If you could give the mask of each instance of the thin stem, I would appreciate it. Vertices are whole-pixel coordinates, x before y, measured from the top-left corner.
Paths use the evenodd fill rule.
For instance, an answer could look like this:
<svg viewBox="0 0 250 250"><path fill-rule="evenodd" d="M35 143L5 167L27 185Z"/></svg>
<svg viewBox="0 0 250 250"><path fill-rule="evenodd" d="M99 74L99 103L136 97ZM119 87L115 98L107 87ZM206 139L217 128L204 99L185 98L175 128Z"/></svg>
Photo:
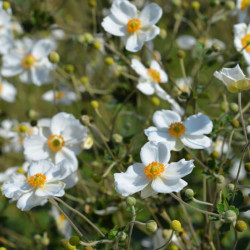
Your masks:
<svg viewBox="0 0 250 250"><path fill-rule="evenodd" d="M235 228L234 231L235 238L232 249L233 250L237 249L236 248L237 243L238 239L238 234Z"/></svg>
<svg viewBox="0 0 250 250"><path fill-rule="evenodd" d="M214 204L208 202L197 200L199 199L193 198L193 201L199 204L211 206L214 206Z"/></svg>
<svg viewBox="0 0 250 250"><path fill-rule="evenodd" d="M250 102L248 102L246 106L243 108L242 109L242 114L248 110L250 106ZM240 112L232 119L234 120L238 119L240 116Z"/></svg>
<svg viewBox="0 0 250 250"><path fill-rule="evenodd" d="M169 244L172 240L174 233L174 231L172 231L172 232L169 239L168 240L165 244L160 247L154 250L159 250L169 245Z"/></svg>
<svg viewBox="0 0 250 250"><path fill-rule="evenodd" d="M56 201L52 198L51 199L50 197L49 202L57 208L66 218L78 234L81 238L83 235L77 227L69 217L60 207Z"/></svg>
<svg viewBox="0 0 250 250"><path fill-rule="evenodd" d="M102 178L105 178L116 164L117 164L118 161L114 161L108 168L102 176Z"/></svg>
<svg viewBox="0 0 250 250"><path fill-rule="evenodd" d="M102 240L96 241L88 243L81 241L79 243L80 245L87 246L96 246L97 244L101 244L106 243L111 244L115 241L111 240L104 239Z"/></svg>
<svg viewBox="0 0 250 250"><path fill-rule="evenodd" d="M131 223L130 221L131 224L128 237L127 244L127 249L131 248L130 247L130 245L132 234L133 229L135 220L136 218L136 213L135 208L136 207L132 206L132 216L133 214L132 219Z"/></svg>
<svg viewBox="0 0 250 250"><path fill-rule="evenodd" d="M70 200L77 202L83 205L84 204L85 204L84 200L81 199L66 193L65 194L64 196Z"/></svg>
<svg viewBox="0 0 250 250"><path fill-rule="evenodd" d="M105 237L105 236L101 231L100 229L95 226L96 225L92 223L88 218L78 211L70 206L62 200L59 198L57 197L53 198L60 202L69 209L73 212L80 216L82 218L89 224L103 237Z"/></svg>
<svg viewBox="0 0 250 250"><path fill-rule="evenodd" d="M192 89L192 88L189 82L188 81L186 74L184 62L183 58L180 58L180 64L183 77L185 82L189 88L191 91Z"/></svg>

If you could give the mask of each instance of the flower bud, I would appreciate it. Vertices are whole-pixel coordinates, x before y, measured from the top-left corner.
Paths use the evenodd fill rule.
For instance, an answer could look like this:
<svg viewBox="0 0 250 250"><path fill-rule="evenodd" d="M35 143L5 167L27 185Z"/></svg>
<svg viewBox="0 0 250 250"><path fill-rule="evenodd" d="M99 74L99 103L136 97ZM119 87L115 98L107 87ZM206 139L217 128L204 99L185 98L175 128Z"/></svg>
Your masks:
<svg viewBox="0 0 250 250"><path fill-rule="evenodd" d="M68 250L75 250L76 248L76 246L74 246L69 243L68 242L67 249Z"/></svg>
<svg viewBox="0 0 250 250"><path fill-rule="evenodd" d="M11 6L9 2L7 1L3 1L3 2L2 6L4 10L8 10Z"/></svg>
<svg viewBox="0 0 250 250"><path fill-rule="evenodd" d="M212 50L215 52L220 52L222 48L220 43L218 42L214 42L212 45Z"/></svg>
<svg viewBox="0 0 250 250"><path fill-rule="evenodd" d="M210 6L212 7L216 7L215 6L220 4L220 0L211 0L210 2Z"/></svg>
<svg viewBox="0 0 250 250"><path fill-rule="evenodd" d="M127 237L127 234L124 232L118 232L118 235L117 235L120 241L125 241Z"/></svg>
<svg viewBox="0 0 250 250"><path fill-rule="evenodd" d="M187 160L191 160L192 159L191 155L187 153L185 156L186 161Z"/></svg>
<svg viewBox="0 0 250 250"><path fill-rule="evenodd" d="M29 118L33 118L38 116L39 115L38 112L34 111L36 110L30 109L27 111L27 115Z"/></svg>
<svg viewBox="0 0 250 250"><path fill-rule="evenodd" d="M27 133L29 129L27 126L28 125L23 124L21 126L20 124L19 131L21 133Z"/></svg>
<svg viewBox="0 0 250 250"><path fill-rule="evenodd" d="M234 112L238 112L239 111L239 107L237 103L230 103L230 106L229 106L232 111Z"/></svg>
<svg viewBox="0 0 250 250"><path fill-rule="evenodd" d="M151 232L152 233L156 232L157 230L157 223L153 220L151 220L146 223L146 227L147 231Z"/></svg>
<svg viewBox="0 0 250 250"><path fill-rule="evenodd" d="M154 106L159 106L160 104L160 99L157 97L152 97L151 101Z"/></svg>
<svg viewBox="0 0 250 250"><path fill-rule="evenodd" d="M131 207L136 205L136 199L133 197L129 197L126 199L126 203L128 207Z"/></svg>
<svg viewBox="0 0 250 250"><path fill-rule="evenodd" d="M75 69L74 66L69 64L70 65L66 65L65 67L65 71L70 74L71 73L73 73Z"/></svg>
<svg viewBox="0 0 250 250"><path fill-rule="evenodd" d="M81 78L81 82L84 84L90 83L89 82L89 81L88 77L84 76Z"/></svg>
<svg viewBox="0 0 250 250"><path fill-rule="evenodd" d="M248 172L250 172L250 162L247 162L245 165L245 170Z"/></svg>
<svg viewBox="0 0 250 250"><path fill-rule="evenodd" d="M87 115L82 115L81 118L82 123L86 126L88 126L90 122L90 117Z"/></svg>
<svg viewBox="0 0 250 250"><path fill-rule="evenodd" d="M162 235L167 241L171 236L172 231L167 229L164 229L162 233Z"/></svg>
<svg viewBox="0 0 250 250"><path fill-rule="evenodd" d="M247 230L247 226L246 222L242 220L238 220L236 223L235 228L238 232L242 232Z"/></svg>
<svg viewBox="0 0 250 250"><path fill-rule="evenodd" d="M92 176L92 179L97 183L99 183L102 179L100 175L96 173L95 172Z"/></svg>
<svg viewBox="0 0 250 250"><path fill-rule="evenodd" d="M98 50L102 49L101 48L101 43L99 41L95 41L93 44L94 48Z"/></svg>
<svg viewBox="0 0 250 250"><path fill-rule="evenodd" d="M228 102L222 102L221 105L221 109L224 111L228 110L229 105Z"/></svg>
<svg viewBox="0 0 250 250"><path fill-rule="evenodd" d="M226 1L225 5L228 10L234 10L235 8L235 3L232 1Z"/></svg>
<svg viewBox="0 0 250 250"><path fill-rule="evenodd" d="M229 192L233 192L235 186L233 185L235 184L230 183L230 185L229 183L227 187Z"/></svg>
<svg viewBox="0 0 250 250"><path fill-rule="evenodd" d="M35 235L34 236L34 240L36 241L40 241L42 239L41 235L37 234Z"/></svg>
<svg viewBox="0 0 250 250"><path fill-rule="evenodd" d="M178 7L181 5L181 0L172 0L172 4Z"/></svg>
<svg viewBox="0 0 250 250"><path fill-rule="evenodd" d="M112 137L113 141L119 144L121 144L123 141L123 137L119 134L116 133L112 135Z"/></svg>
<svg viewBox="0 0 250 250"><path fill-rule="evenodd" d="M221 184L224 182L224 178L225 179L223 175L218 175L217 177L217 181L220 185Z"/></svg>
<svg viewBox="0 0 250 250"><path fill-rule="evenodd" d="M197 1L193 1L191 4L192 8L195 10L199 10L200 6L200 3Z"/></svg>
<svg viewBox="0 0 250 250"><path fill-rule="evenodd" d="M92 147L94 142L92 137L91 136L87 136L87 137L82 145L83 150L84 149L88 149L87 150L91 148Z"/></svg>
<svg viewBox="0 0 250 250"><path fill-rule="evenodd" d="M221 156L220 155L217 151L213 151L211 155L213 158L217 159Z"/></svg>
<svg viewBox="0 0 250 250"><path fill-rule="evenodd" d="M78 236L72 236L69 241L69 243L73 246L77 246L79 244L80 240Z"/></svg>
<svg viewBox="0 0 250 250"><path fill-rule="evenodd" d="M234 128L238 128L240 125L239 121L237 120L233 120L232 119L231 124Z"/></svg>
<svg viewBox="0 0 250 250"><path fill-rule="evenodd" d="M86 33L82 36L84 37L79 38L84 40L82 41L85 42L87 44L91 44L92 43L94 39L92 35L93 34L87 33Z"/></svg>
<svg viewBox="0 0 250 250"><path fill-rule="evenodd" d="M176 220L174 220L170 223L170 227L173 231L180 232L182 228L181 225L180 221Z"/></svg>
<svg viewBox="0 0 250 250"><path fill-rule="evenodd" d="M94 0L90 0L88 3L89 7L94 8L97 6L97 2Z"/></svg>
<svg viewBox="0 0 250 250"><path fill-rule="evenodd" d="M65 249L67 249L68 243L67 239L62 239L60 242L61 247Z"/></svg>
<svg viewBox="0 0 250 250"><path fill-rule="evenodd" d="M95 100L93 100L92 102L91 100L91 105L94 109L98 109L99 105L99 102Z"/></svg>
<svg viewBox="0 0 250 250"><path fill-rule="evenodd" d="M60 57L58 53L54 51L52 51L49 55L49 61L54 64L55 64L59 63L60 59Z"/></svg>
<svg viewBox="0 0 250 250"><path fill-rule="evenodd" d="M183 59L185 57L186 53L182 50L178 50L177 53L177 57L181 59Z"/></svg>
<svg viewBox="0 0 250 250"><path fill-rule="evenodd" d="M236 213L232 210L229 210L225 212L224 217L227 223L228 222L232 222L236 221L237 217Z"/></svg>
<svg viewBox="0 0 250 250"><path fill-rule="evenodd" d="M114 61L112 57L107 57L105 58L105 62L108 66L109 64L109 66L114 64Z"/></svg>
<svg viewBox="0 0 250 250"><path fill-rule="evenodd" d="M194 191L191 189L186 189L185 194L186 198L191 199L194 197Z"/></svg>
<svg viewBox="0 0 250 250"><path fill-rule="evenodd" d="M160 29L160 33L159 36L163 39L165 39L167 37L167 33L166 29Z"/></svg>
<svg viewBox="0 0 250 250"><path fill-rule="evenodd" d="M165 250L179 250L179 247L175 244L171 244L167 246Z"/></svg>

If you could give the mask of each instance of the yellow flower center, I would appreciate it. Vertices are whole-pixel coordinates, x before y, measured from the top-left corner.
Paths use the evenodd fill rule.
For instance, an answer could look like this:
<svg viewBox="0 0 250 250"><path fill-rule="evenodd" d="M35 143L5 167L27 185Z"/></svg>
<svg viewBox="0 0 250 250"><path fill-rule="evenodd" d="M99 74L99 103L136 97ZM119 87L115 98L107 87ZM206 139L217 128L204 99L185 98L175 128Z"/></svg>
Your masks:
<svg viewBox="0 0 250 250"><path fill-rule="evenodd" d="M25 56L24 56L22 60L22 65L25 69L29 69L35 64L36 60L36 59L33 55L29 54Z"/></svg>
<svg viewBox="0 0 250 250"><path fill-rule="evenodd" d="M61 213L59 217L60 221L63 221L67 218L62 214Z"/></svg>
<svg viewBox="0 0 250 250"><path fill-rule="evenodd" d="M1 82L0 84L0 94L2 92L3 88L3 84Z"/></svg>
<svg viewBox="0 0 250 250"><path fill-rule="evenodd" d="M21 123L18 127L18 132L21 133L25 133L29 131L29 129L26 125L22 124Z"/></svg>
<svg viewBox="0 0 250 250"><path fill-rule="evenodd" d="M169 130L170 135L174 136L179 137L183 134L184 134L186 129L184 125L180 122L174 122L176 123L172 123L169 128L168 130Z"/></svg>
<svg viewBox="0 0 250 250"><path fill-rule="evenodd" d="M20 166L17 170L17 172L21 174L25 174L25 172L23 168L21 167Z"/></svg>
<svg viewBox="0 0 250 250"><path fill-rule="evenodd" d="M146 176L147 177L153 179L158 176L160 176L163 172L165 167L164 166L164 165L158 162L153 162L149 164L148 164L145 169L144 172Z"/></svg>
<svg viewBox="0 0 250 250"><path fill-rule="evenodd" d="M61 98L65 97L65 93L62 91L58 92L56 92L55 95L55 99L59 100L57 99L63 99Z"/></svg>
<svg viewBox="0 0 250 250"><path fill-rule="evenodd" d="M141 21L138 19L132 18L134 19L130 19L127 25L127 31L130 32L134 32L138 31L141 27Z"/></svg>
<svg viewBox="0 0 250 250"><path fill-rule="evenodd" d="M46 176L40 173L39 173L37 174L36 174L32 176L28 179L28 181L31 186L40 187L44 185L46 181Z"/></svg>
<svg viewBox="0 0 250 250"><path fill-rule="evenodd" d="M247 34L242 40L242 46L245 47L246 50L249 51L250 51L250 34Z"/></svg>
<svg viewBox="0 0 250 250"><path fill-rule="evenodd" d="M62 150L62 149L65 144L65 142L62 136L58 135L51 135L49 139L49 147L52 151L57 152L61 150Z"/></svg>
<svg viewBox="0 0 250 250"><path fill-rule="evenodd" d="M241 8L242 10L246 9L249 4L250 6L250 0L242 0L241 4Z"/></svg>
<svg viewBox="0 0 250 250"><path fill-rule="evenodd" d="M160 83L161 81L160 74L157 70L149 68L148 71L149 76L151 77L153 81Z"/></svg>

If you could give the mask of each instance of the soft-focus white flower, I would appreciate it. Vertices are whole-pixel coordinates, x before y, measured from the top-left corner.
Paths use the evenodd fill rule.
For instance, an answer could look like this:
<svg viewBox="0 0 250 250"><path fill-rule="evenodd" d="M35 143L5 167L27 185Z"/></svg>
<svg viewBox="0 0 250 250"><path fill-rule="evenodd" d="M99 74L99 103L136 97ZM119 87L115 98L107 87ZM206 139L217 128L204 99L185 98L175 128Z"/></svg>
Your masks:
<svg viewBox="0 0 250 250"><path fill-rule="evenodd" d="M181 179L183 177L191 173L194 167L193 160L187 161L183 159L177 162L169 163L170 155L170 151L167 144L164 142L147 142L142 148L140 154L142 163L136 163L132 165L127 169L125 173L117 173L114 175L115 181L115 190L123 196L128 196L140 191L141 191L141 197L146 198L154 195L158 193L165 193L178 192L182 190L188 183Z"/></svg>
<svg viewBox="0 0 250 250"><path fill-rule="evenodd" d="M177 84L176 90L179 96L180 95L184 93L186 93L189 97L190 93L190 87L188 87L192 85L192 77L188 76L187 77L187 83L184 78L177 78L176 81L176 86Z"/></svg>
<svg viewBox="0 0 250 250"><path fill-rule="evenodd" d="M51 34L51 38L57 40L61 40L65 39L66 35L63 29L59 28L57 24L54 24L50 26Z"/></svg>
<svg viewBox="0 0 250 250"><path fill-rule="evenodd" d="M144 131L149 141L162 141L166 142L169 146L171 150L179 151L185 146L194 149L204 149L210 147L213 141L208 137L204 134L208 134L212 131L213 125L212 121L206 116L200 113L191 116L186 119L183 123L179 114L173 111L169 110L162 110L160 111L156 111L153 116L153 122L156 127L150 127Z"/></svg>
<svg viewBox="0 0 250 250"><path fill-rule="evenodd" d="M219 73L218 71L214 72L214 76L223 82L226 87L230 92L234 93L239 91L240 90L246 90L250 88L250 80L246 78L245 74L242 71L239 65L237 65L233 68L223 68Z"/></svg>
<svg viewBox="0 0 250 250"><path fill-rule="evenodd" d="M70 105L71 103L76 101L79 99L77 95L74 90L73 90L69 88L60 88L54 93L53 89L46 92L42 95L42 99L45 101L52 103L54 102L54 98L55 100L55 102L58 103L66 105Z"/></svg>
<svg viewBox="0 0 250 250"><path fill-rule="evenodd" d="M71 225L65 216L59 212L59 210L54 206L52 206L50 211L49 213L53 218L55 220L58 231L68 240L69 240L72 235L72 227Z"/></svg>
<svg viewBox="0 0 250 250"><path fill-rule="evenodd" d="M237 159L233 161L233 164L230 170L229 171L231 178L234 179L237 177L237 173L239 168L240 163L240 159ZM247 174L245 169L244 166L244 161L242 167L241 165L241 169L240 171L238 180L241 180L245 178Z"/></svg>
<svg viewBox="0 0 250 250"><path fill-rule="evenodd" d="M65 192L64 191L65 184L61 180L65 179L70 173L67 166L68 162L64 161L55 165L51 162L46 160L36 162L32 163L28 171L27 176L21 175L17 178L12 178L12 180L5 182L2 186L2 193L7 197L13 200L17 200L17 207L23 211L28 210L36 206L43 205L48 201L48 199L56 196L59 197L63 196Z"/></svg>
<svg viewBox="0 0 250 250"><path fill-rule="evenodd" d="M11 84L10 83L6 81L1 79L1 76L0 78L0 98L6 101L11 103L16 101L15 100L15 99L17 92L16 88Z"/></svg>
<svg viewBox="0 0 250 250"><path fill-rule="evenodd" d="M28 39L22 41L27 44L21 46L25 51L21 53L15 49L9 53L3 56L3 66L2 64L1 74L6 77L10 77L14 76L19 75L20 80L25 83L33 83L39 86L50 81L50 73L54 67L52 63L48 60L48 56L51 51L55 49L56 45L54 41L47 39L42 39L38 41L33 44L32 42L27 43ZM27 45L31 45L28 48Z"/></svg>
<svg viewBox="0 0 250 250"><path fill-rule="evenodd" d="M145 42L149 41L153 39L160 33L160 29L154 25L158 22L162 15L162 10L157 4L153 3L146 5L142 11L138 13L137 8L127 0L115 0L111 8L111 13L109 16L105 17L102 23L103 28L109 33L113 34L111 35L122 37L122 40L125 46L128 51L136 52L140 50Z"/></svg>
<svg viewBox="0 0 250 250"><path fill-rule="evenodd" d="M216 152L220 155L218 156L221 156L221 154L226 154L228 150L228 144L225 140L224 142L224 137L222 136L218 136L218 137L215 142L212 143L211 147L207 148L207 151L210 155L212 152Z"/></svg>
<svg viewBox="0 0 250 250"><path fill-rule="evenodd" d="M177 44L180 49L187 50L191 50L195 47L197 40L196 38L190 35L183 35L179 36L176 40Z"/></svg>
<svg viewBox="0 0 250 250"><path fill-rule="evenodd" d="M250 23L248 26L244 23L241 23L234 25L234 44L237 51L241 51L243 54L244 58L248 65L250 65ZM249 44L248 46L246 45Z"/></svg>
<svg viewBox="0 0 250 250"><path fill-rule="evenodd" d="M236 8L239 10L246 10L250 5L250 0L237 0L236 3Z"/></svg>
<svg viewBox="0 0 250 250"><path fill-rule="evenodd" d="M86 140L87 136L87 131L86 127L81 124L72 114L62 112L53 116L48 127L44 126L39 131L37 135L33 135L29 138L24 138L24 153L27 158L34 161L45 159L49 159L56 163L66 159L72 164L68 167L71 167L72 172L76 171L78 167L78 161L76 155L80 154L82 150L81 144Z"/></svg>

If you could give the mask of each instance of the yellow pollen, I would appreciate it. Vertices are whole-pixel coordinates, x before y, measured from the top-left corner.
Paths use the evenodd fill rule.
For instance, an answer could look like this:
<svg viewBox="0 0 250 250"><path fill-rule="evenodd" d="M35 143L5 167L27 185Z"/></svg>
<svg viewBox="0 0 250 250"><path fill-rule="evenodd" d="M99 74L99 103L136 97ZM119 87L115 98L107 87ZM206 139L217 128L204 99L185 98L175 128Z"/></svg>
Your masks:
<svg viewBox="0 0 250 250"><path fill-rule="evenodd" d="M249 4L250 6L250 0L242 0L241 4L241 8L242 10L246 9Z"/></svg>
<svg viewBox="0 0 250 250"><path fill-rule="evenodd" d="M59 100L57 99L63 99L61 98L65 97L65 93L62 91L58 92L56 92L55 95L55 99Z"/></svg>
<svg viewBox="0 0 250 250"><path fill-rule="evenodd" d="M250 34L247 34L242 40L242 46L245 47L246 50L249 51L250 51Z"/></svg>
<svg viewBox="0 0 250 250"><path fill-rule="evenodd" d="M149 76L153 79L153 81L160 83L161 81L160 74L157 70L149 68L148 71Z"/></svg>
<svg viewBox="0 0 250 250"><path fill-rule="evenodd" d="M186 129L184 125L180 122L174 122L176 123L172 123L169 128L168 130L169 130L170 135L174 136L179 137L183 134L184 134Z"/></svg>
<svg viewBox="0 0 250 250"><path fill-rule="evenodd" d="M29 131L29 129L26 125L22 124L21 123L18 127L18 132L21 133L25 133Z"/></svg>
<svg viewBox="0 0 250 250"><path fill-rule="evenodd" d="M50 149L55 152L57 152L61 150L62 150L62 149L65 144L65 142L62 136L58 135L51 135L48 142L49 144Z"/></svg>
<svg viewBox="0 0 250 250"><path fill-rule="evenodd" d="M127 31L130 32L134 32L138 31L141 27L141 21L138 19L132 18L134 19L130 19L127 25Z"/></svg>
<svg viewBox="0 0 250 250"><path fill-rule="evenodd" d="M32 176L28 179L29 184L32 186L39 187L44 185L46 181L46 176L40 173L39 173L37 174L36 174Z"/></svg>
<svg viewBox="0 0 250 250"><path fill-rule="evenodd" d="M60 221L63 221L67 218L62 214L61 213L59 217Z"/></svg>
<svg viewBox="0 0 250 250"><path fill-rule="evenodd" d="M0 94L2 92L3 88L3 84L1 82L0 84Z"/></svg>
<svg viewBox="0 0 250 250"><path fill-rule="evenodd" d="M29 54L25 56L24 56L22 60L22 65L25 69L29 69L35 64L36 60L36 59L33 55Z"/></svg>
<svg viewBox="0 0 250 250"><path fill-rule="evenodd" d="M153 179L158 176L159 176L163 173L164 169L164 165L158 162L153 162L149 164L148 164L145 169L144 172L146 176L147 177Z"/></svg>

